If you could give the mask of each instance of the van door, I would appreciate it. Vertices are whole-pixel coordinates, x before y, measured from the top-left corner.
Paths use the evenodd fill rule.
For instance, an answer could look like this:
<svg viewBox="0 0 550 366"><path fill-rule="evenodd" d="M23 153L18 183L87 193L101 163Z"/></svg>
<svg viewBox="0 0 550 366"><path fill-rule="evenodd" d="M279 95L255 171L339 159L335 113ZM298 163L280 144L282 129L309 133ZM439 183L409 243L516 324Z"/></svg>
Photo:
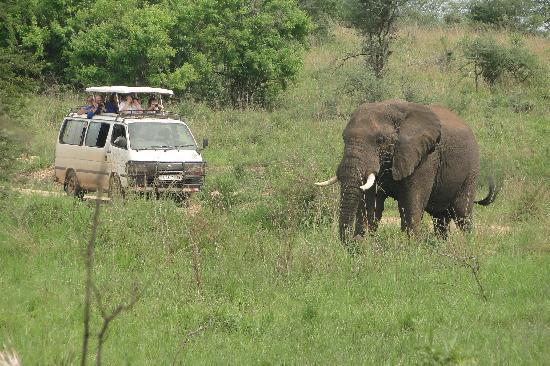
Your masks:
<svg viewBox="0 0 550 366"><path fill-rule="evenodd" d="M128 160L128 156L127 143L128 139L125 126L117 123L113 125L109 146L107 150L107 160L109 163L110 172L118 175L121 181L122 187L127 187L126 170L126 164ZM126 146L115 143L115 141L119 142L123 138L124 138Z"/></svg>
<svg viewBox="0 0 550 366"><path fill-rule="evenodd" d="M110 128L110 123L97 121L90 121L87 130L83 148L83 152L85 157L86 165L85 169L81 169L82 174L81 185L86 188L93 190L97 190L101 189L105 191L108 187L110 168L107 159L106 149L105 147Z"/></svg>
<svg viewBox="0 0 550 366"><path fill-rule="evenodd" d="M66 119L61 128L56 148L55 163L56 176L59 182L63 183L67 172L71 170L75 171L79 180L81 179L79 171L86 168L86 164L83 161L84 157L82 153L82 146L85 134L87 129L88 121L81 119Z"/></svg>

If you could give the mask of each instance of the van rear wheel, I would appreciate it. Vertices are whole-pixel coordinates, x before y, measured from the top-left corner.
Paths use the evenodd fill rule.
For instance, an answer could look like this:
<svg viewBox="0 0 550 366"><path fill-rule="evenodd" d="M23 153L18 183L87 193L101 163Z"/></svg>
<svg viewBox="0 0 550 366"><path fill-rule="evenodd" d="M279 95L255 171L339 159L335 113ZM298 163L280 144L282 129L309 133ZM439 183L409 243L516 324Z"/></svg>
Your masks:
<svg viewBox="0 0 550 366"><path fill-rule="evenodd" d="M71 169L66 175L66 176L64 184L64 189L68 196L69 196L81 199L83 198L84 193L81 187L80 186L78 179L75 172Z"/></svg>
<svg viewBox="0 0 550 366"><path fill-rule="evenodd" d="M110 175L109 184L109 196L111 200L115 200L124 198L124 193L119 176L115 174Z"/></svg>

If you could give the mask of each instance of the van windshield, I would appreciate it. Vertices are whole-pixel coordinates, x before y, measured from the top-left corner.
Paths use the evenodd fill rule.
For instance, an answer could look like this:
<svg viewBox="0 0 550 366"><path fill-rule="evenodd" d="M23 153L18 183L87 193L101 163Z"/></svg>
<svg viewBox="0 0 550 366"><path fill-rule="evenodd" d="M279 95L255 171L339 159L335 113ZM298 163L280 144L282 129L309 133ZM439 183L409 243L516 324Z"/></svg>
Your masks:
<svg viewBox="0 0 550 366"><path fill-rule="evenodd" d="M128 130L130 147L135 150L173 149L197 149L194 140L187 126L181 123L138 122L128 124Z"/></svg>

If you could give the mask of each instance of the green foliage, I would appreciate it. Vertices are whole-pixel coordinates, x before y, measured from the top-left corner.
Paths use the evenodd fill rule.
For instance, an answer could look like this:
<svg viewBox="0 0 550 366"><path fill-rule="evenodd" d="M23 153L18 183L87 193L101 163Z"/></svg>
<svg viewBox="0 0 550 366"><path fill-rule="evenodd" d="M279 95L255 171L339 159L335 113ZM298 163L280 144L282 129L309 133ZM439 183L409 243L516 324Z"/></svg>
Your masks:
<svg viewBox="0 0 550 366"><path fill-rule="evenodd" d="M252 1L243 2L239 0L226 1L212 0L201 0L190 3L180 3L175 6L176 21L171 33L176 52L175 64L187 68L180 72L182 80L188 80L190 93L198 99L241 107L255 104L268 105L293 79L301 65L301 55L311 24L306 14L299 9L293 1L285 0L274 0L258 2Z"/></svg>
<svg viewBox="0 0 550 366"><path fill-rule="evenodd" d="M361 45L361 38L344 28L333 28L334 40L311 47L295 83L281 94L274 110L215 108L187 99L172 106L184 114L198 140L209 136L211 144L202 154L209 163L204 191L190 200L189 207L179 207L172 201L131 197L123 203L102 204L94 275L108 309L129 299L135 284L146 289L136 306L112 322L105 346L104 363L140 365L159 364L430 364L549 364L550 316L549 192L548 187L550 153L546 139L550 135L548 82L534 78L528 83L504 83L477 92L457 67L464 61L456 42L469 30L404 26L403 36L395 47L383 81L366 72L360 60L352 60L334 71L334 60ZM349 116L362 100L405 98L448 105L470 125L481 147L481 176L499 174L504 185L494 205L474 208L476 228L466 236L454 230L446 243L432 236L428 214L422 218L426 239L409 238L400 231L396 202L388 199L379 232L357 243L361 253L351 258L338 241L338 185L320 189L312 184L333 175L344 147L341 134ZM43 197L23 194L9 188L41 188L61 193L60 186L38 180L17 165L18 175L28 175L25 185L12 174L0 187L0 337L16 350L24 364L78 364L82 342L83 250L89 237L94 203L60 196ZM58 126L68 108L82 100L78 93L50 93L32 96L19 118L7 121L32 135L2 151L39 155L42 168L52 165ZM470 270L452 257L476 256L487 301L483 300ZM547 66L548 39L531 37L524 44ZM101 325L97 307L93 307L92 332L95 336ZM487 192L486 183L480 179L476 200ZM452 59L446 59L447 51L455 51ZM492 32L497 40L506 35Z"/></svg>
<svg viewBox="0 0 550 366"><path fill-rule="evenodd" d="M167 2L128 0L114 2L103 0L51 0L37 1L26 0L4 6L0 26L0 47L6 50L8 60L0 60L7 63L17 57L34 62L33 67L25 70L29 74L36 72L77 86L107 84L168 86L180 93L189 92L194 98L216 104L244 107L251 105L268 106L292 81L302 64L302 55L312 24L307 16L293 0L245 1L204 0L188 2ZM13 80L12 84L18 84L9 72L1 78Z"/></svg>
<svg viewBox="0 0 550 366"><path fill-rule="evenodd" d="M518 30L534 32L539 32L550 29L550 6L547 1L535 0L474 0L469 3L467 16L472 21L501 27L505 27Z"/></svg>
<svg viewBox="0 0 550 366"><path fill-rule="evenodd" d="M343 10L345 5L343 1L339 0L299 0L298 3L300 8L307 13L315 25L314 33L320 40L325 39L328 37L331 24L343 20Z"/></svg>
<svg viewBox="0 0 550 366"><path fill-rule="evenodd" d="M494 39L490 37L478 37L474 39L466 39L462 40L461 44L463 52L466 58L472 62L475 68L475 76L481 75L486 82L491 86L495 85L505 74L509 74L518 82L524 82L530 79L537 73L539 66L536 57L524 47L521 41L517 38L512 40L512 46L507 46L501 45Z"/></svg>
<svg viewBox="0 0 550 366"><path fill-rule="evenodd" d="M359 30L363 38L363 43L362 50L365 57L367 66L372 70L377 78L381 78L390 53L390 44L395 39L397 30L396 24L401 10L403 6L409 0L357 0L352 13L351 23Z"/></svg>
<svg viewBox="0 0 550 366"><path fill-rule="evenodd" d="M49 76L59 77L63 75L68 63L64 54L70 38L80 24L74 22L74 16L78 9L89 7L90 0L43 0L39 1L27 0L20 1L6 1L1 3L2 13L0 17L0 47L7 46L29 55L36 61L42 61L40 70Z"/></svg>
<svg viewBox="0 0 550 366"><path fill-rule="evenodd" d="M38 90L38 80L43 65L31 54L20 51L10 46L6 47L0 47L0 116L6 113L13 112L21 107L25 95L34 92Z"/></svg>
<svg viewBox="0 0 550 366"><path fill-rule="evenodd" d="M68 52L70 71L73 80L83 85L96 85L100 84L115 85L157 85L161 84L169 70L175 51L171 45L170 32L175 20L165 7L146 5L140 9L138 1L130 0L114 3L110 1L98 0L91 9L84 9L78 12L77 19L82 28L71 40Z"/></svg>

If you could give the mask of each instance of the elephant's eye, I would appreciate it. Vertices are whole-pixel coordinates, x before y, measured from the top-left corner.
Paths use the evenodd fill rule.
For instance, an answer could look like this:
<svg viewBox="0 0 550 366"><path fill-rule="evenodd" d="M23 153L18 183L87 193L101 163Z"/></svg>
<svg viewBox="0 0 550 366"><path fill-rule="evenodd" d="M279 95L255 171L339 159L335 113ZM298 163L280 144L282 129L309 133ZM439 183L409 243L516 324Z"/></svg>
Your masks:
<svg viewBox="0 0 550 366"><path fill-rule="evenodd" d="M386 139L385 138L383 135L379 135L376 139L377 144L381 144L385 142Z"/></svg>

